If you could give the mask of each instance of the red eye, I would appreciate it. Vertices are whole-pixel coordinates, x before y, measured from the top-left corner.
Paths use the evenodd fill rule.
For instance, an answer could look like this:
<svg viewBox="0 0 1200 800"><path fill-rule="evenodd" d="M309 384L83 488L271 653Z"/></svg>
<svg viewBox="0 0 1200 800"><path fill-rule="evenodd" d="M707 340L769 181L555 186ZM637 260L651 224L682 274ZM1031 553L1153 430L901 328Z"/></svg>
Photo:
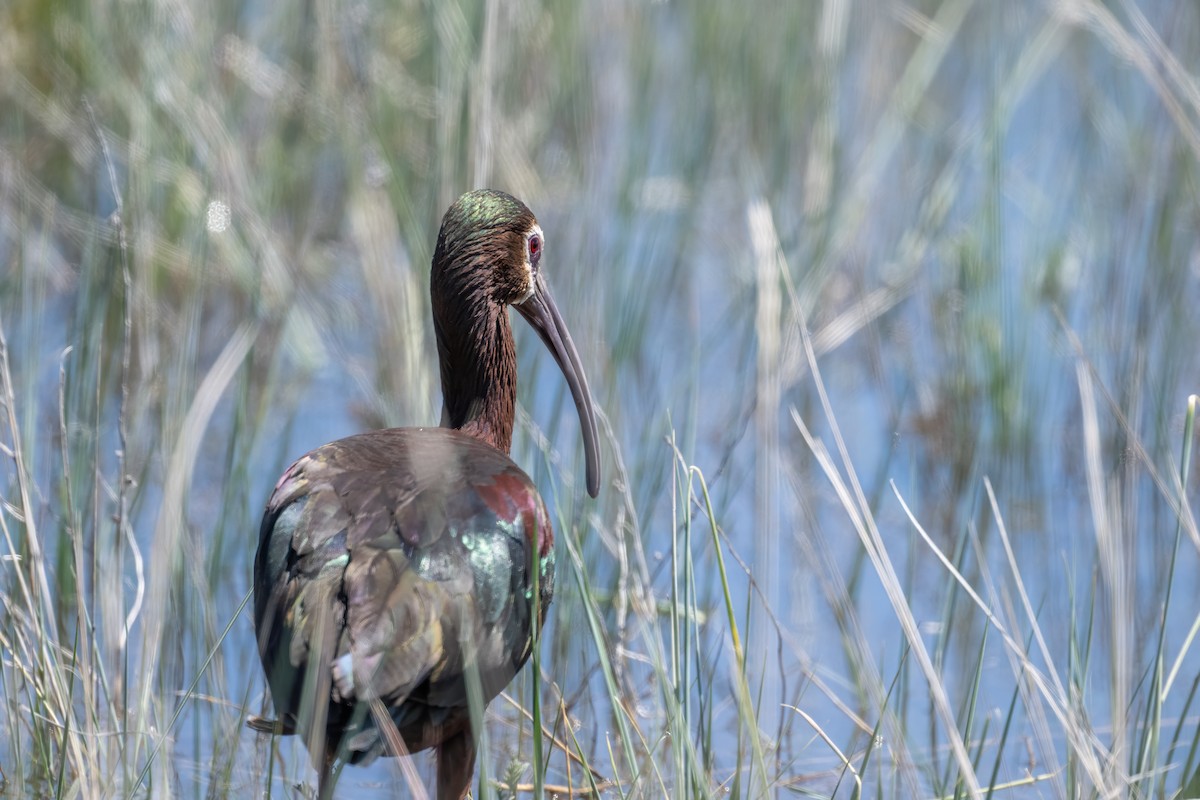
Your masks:
<svg viewBox="0 0 1200 800"><path fill-rule="evenodd" d="M531 261L536 259L540 256L541 246L541 241L539 236L535 234L530 237L528 241L529 254Z"/></svg>

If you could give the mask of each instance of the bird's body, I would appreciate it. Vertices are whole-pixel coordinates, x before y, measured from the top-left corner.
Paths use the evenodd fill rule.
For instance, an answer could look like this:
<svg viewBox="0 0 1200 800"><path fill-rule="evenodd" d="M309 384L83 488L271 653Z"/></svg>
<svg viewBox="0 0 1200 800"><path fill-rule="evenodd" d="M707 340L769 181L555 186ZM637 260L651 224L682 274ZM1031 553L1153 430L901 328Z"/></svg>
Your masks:
<svg viewBox="0 0 1200 800"><path fill-rule="evenodd" d="M522 203L498 192L466 194L448 211L439 236L431 283L445 404L443 427L387 429L356 435L321 446L296 461L278 481L263 516L254 571L255 623L261 656L279 718L273 729L300 734L322 769L322 793L329 792L328 771L336 759L351 763L430 748L438 750L438 798L465 797L474 768L475 731L471 718L515 676L529 656L534 615L544 617L554 586L553 530L547 510L530 479L509 457L516 378L515 352L505 306L514 303L547 342L566 375L580 413L588 459L588 487L593 496L598 482L594 419L577 354L538 273L542 230Z"/></svg>
<svg viewBox="0 0 1200 800"><path fill-rule="evenodd" d="M340 732L350 727L355 705L371 692L383 702L410 752L425 749L468 723L467 664L476 664L482 697L492 698L511 680L530 654L532 567L539 565L539 613L546 613L553 591L553 534L546 509L528 477L503 453L465 434L450 430L409 428L379 431L332 442L306 455L288 469L270 499L263 524L264 542L255 563L255 584L273 588L254 599L257 628L270 632L263 651L273 654L271 683L277 712L293 721L305 716L304 674L295 666L312 660L333 665L316 697L331 696L324 728ZM378 756L384 743L368 714L345 744L345 758L352 763ZM356 672L370 685L360 693Z"/></svg>

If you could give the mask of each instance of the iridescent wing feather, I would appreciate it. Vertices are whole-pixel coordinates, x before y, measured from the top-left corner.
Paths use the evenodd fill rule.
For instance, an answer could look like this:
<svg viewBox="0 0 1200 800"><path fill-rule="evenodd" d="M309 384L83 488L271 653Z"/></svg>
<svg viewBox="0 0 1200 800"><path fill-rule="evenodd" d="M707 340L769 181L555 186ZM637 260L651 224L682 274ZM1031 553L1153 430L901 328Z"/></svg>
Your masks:
<svg viewBox="0 0 1200 800"><path fill-rule="evenodd" d="M529 655L533 564L539 564L539 613L544 613L553 591L553 534L546 510L530 480L507 456L469 436L451 430L406 428L378 431L333 442L300 458L281 477L265 511L255 566L255 616L260 652L278 711L286 726L307 733L335 733L349 725L356 703L382 699L411 751L433 745L466 725L467 681L478 680L483 701L490 700L512 679ZM376 749L379 740L359 735L351 750Z"/></svg>

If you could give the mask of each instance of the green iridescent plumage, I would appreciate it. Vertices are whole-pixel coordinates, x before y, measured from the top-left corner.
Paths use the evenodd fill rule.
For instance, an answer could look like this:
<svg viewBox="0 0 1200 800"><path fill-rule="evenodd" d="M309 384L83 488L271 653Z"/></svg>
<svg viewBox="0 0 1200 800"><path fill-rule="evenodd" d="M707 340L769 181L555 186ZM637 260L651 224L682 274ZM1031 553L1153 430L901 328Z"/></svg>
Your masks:
<svg viewBox="0 0 1200 800"><path fill-rule="evenodd" d="M364 690L397 711L392 718L412 748L437 738L437 729L465 725L468 694L461 675L476 669L485 696L490 698L508 683L524 661L531 630L531 568L544 566L530 532L551 523L530 479L500 452L469 436L438 429L394 429L342 439L306 455L289 469L269 501L255 584L272 588L255 596L255 623L269 635L260 643L278 711L302 732L310 732L321 711L327 711L325 727L345 728ZM312 664L342 664L345 680L330 676L328 690L336 700L325 709L305 708L304 673ZM376 726L368 717L357 728L344 756L353 763L379 756L382 739L361 735ZM544 614L551 600L554 575L542 573L538 614ZM500 493L516 502L492 508L487 501ZM405 460L392 466L380 457L389 452L403 453ZM420 460L419 474L407 463Z"/></svg>

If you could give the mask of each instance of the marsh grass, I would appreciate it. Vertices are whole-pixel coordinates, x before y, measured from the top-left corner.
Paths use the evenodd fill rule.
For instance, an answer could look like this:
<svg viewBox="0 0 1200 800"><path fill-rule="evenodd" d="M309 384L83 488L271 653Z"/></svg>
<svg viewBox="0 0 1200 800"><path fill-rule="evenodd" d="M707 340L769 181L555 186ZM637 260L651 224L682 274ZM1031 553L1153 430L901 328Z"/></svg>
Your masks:
<svg viewBox="0 0 1200 800"><path fill-rule="evenodd" d="M1186 4L911 2L873 11L845 2L696 9L675 4L314 3L301 10L264 5L13 1L0 10L0 695L0 788L8 797L309 797L315 777L301 743L247 731L248 714L272 715L245 607L260 510L276 476L300 452L371 425L431 423L439 406L425 272L441 212L466 187L496 184L530 201L552 241L552 285L588 364L605 444L605 484L598 502L582 498L572 406L553 367L521 331L522 404L515 457L544 488L558 530L556 598L528 668L490 707L475 796L1184 798L1200 796L1200 599L1194 437L1197 317L1196 168L1200 132L1200 17ZM416 773L393 760L339 776L345 796L388 796L429 774L421 758Z"/></svg>

